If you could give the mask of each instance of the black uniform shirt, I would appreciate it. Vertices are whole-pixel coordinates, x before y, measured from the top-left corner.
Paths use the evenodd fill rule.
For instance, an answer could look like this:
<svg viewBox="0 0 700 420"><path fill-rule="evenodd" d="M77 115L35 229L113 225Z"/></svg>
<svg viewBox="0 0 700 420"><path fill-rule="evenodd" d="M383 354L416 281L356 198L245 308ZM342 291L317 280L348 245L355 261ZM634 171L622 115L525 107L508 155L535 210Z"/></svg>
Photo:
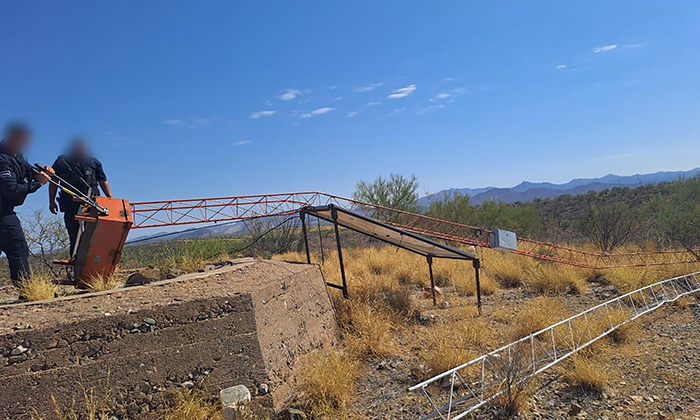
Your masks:
<svg viewBox="0 0 700 420"><path fill-rule="evenodd" d="M98 159L91 157L84 159L78 159L65 155L60 155L54 163L53 168L58 176L78 189L86 195L90 189L91 196L99 195L99 182L103 182L107 180L101 163ZM64 203L71 200L71 197L61 191L60 201Z"/></svg>
<svg viewBox="0 0 700 420"><path fill-rule="evenodd" d="M36 191L41 187L40 183L34 179L33 172L30 165L22 155L12 155L6 148L4 143L0 143L0 215L6 215L14 212L14 207L18 206L24 203L27 195Z"/></svg>

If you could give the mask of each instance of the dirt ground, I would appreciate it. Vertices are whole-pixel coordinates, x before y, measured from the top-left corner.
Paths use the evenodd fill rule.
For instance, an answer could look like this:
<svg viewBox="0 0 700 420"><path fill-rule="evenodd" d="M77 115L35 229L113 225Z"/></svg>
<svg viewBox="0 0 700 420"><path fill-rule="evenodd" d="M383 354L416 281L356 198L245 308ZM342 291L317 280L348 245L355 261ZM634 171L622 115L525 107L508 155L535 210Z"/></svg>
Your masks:
<svg viewBox="0 0 700 420"><path fill-rule="evenodd" d="M603 392L591 392L568 384L562 368L555 368L541 376L533 401L517 417L524 419L640 419L700 419L700 318L700 308L696 302L687 308L669 305L639 319L637 324L641 332L634 343L612 358L605 366L613 379ZM356 410L364 417L372 419L416 419L428 413L424 397L418 393L408 393L407 389L426 377L420 358L402 356L370 361L370 370L364 375L358 388L360 393L356 399ZM500 290L493 295L484 297L483 316L489 320L495 329L502 329L502 319L508 316L504 311L514 314L534 297L519 290ZM422 317L434 321L451 316L474 305L475 298L460 298L445 290L449 308L433 307L429 299L416 295ZM570 311L580 311L610 298L606 286L593 285L585 294L561 298ZM421 334L421 326L416 326L411 336L399 337L402 347L409 348L417 355L421 350L417 337ZM493 419L500 417L487 409L482 409L474 418Z"/></svg>

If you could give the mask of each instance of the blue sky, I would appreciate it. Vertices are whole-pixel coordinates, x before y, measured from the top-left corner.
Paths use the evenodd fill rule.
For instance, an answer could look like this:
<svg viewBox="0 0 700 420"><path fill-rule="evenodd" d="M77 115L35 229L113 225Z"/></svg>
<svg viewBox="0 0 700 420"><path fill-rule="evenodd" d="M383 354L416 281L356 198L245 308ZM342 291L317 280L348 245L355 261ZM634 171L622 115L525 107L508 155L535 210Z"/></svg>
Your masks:
<svg viewBox="0 0 700 420"><path fill-rule="evenodd" d="M72 134L82 133L91 138L117 195L133 201L305 190L322 190L348 196L357 181L395 172L418 175L423 193L451 187L512 186L523 180L565 182L572 178L689 169L700 165L700 3L696 1L636 1L569 2L381 1L248 2L238 1L29 1L0 3L0 123L18 117L31 122L37 135L29 159L50 164ZM30 199L26 210L46 206L45 190Z"/></svg>

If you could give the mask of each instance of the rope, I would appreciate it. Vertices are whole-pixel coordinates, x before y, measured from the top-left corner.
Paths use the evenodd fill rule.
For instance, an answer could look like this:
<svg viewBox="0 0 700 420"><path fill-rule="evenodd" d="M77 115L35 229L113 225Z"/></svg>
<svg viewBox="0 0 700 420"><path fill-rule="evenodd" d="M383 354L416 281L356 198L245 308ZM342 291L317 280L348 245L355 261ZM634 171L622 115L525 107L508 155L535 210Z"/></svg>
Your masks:
<svg viewBox="0 0 700 420"><path fill-rule="evenodd" d="M261 234L247 245L241 248L232 250L230 252L235 253L239 253L248 249L255 245L257 242L270 233L284 224L296 217L297 216L293 215L288 217L278 224L271 228ZM215 256L221 255L224 252L228 252L230 251L218 251L210 255L204 257L204 259L209 259Z"/></svg>
<svg viewBox="0 0 700 420"><path fill-rule="evenodd" d="M207 226L183 230L172 232L165 233L160 235L147 237L136 239L126 242L126 245L130 245L147 241L150 241L170 236L182 234L212 228L213 226ZM234 221L218 224L215 226L224 226L231 225L239 223L244 222L244 220L236 220Z"/></svg>
<svg viewBox="0 0 700 420"><path fill-rule="evenodd" d="M322 232L320 224L320 218L317 217L317 222L319 238L320 243L321 259L321 263L322 267L325 264L324 251L323 243Z"/></svg>

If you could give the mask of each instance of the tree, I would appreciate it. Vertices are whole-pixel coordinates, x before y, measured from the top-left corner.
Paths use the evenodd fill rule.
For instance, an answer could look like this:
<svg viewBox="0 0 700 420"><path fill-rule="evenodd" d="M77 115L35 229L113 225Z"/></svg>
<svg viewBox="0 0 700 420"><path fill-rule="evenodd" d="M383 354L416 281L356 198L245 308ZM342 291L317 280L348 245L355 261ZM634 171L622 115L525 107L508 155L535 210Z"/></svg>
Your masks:
<svg viewBox="0 0 700 420"><path fill-rule="evenodd" d="M26 240L31 254L35 257L56 276L59 274L55 268L56 267L53 263L53 259L59 257L64 257L69 255L69 240L67 232L60 217L52 216L46 217L43 210L37 210L28 218L24 218L22 222Z"/></svg>
<svg viewBox="0 0 700 420"><path fill-rule="evenodd" d="M356 185L356 190L353 194L353 198L359 201L363 201L394 209L406 211L414 213L418 211L418 195L417 191L419 184L416 176L404 177L403 175L391 173L389 180L380 176L372 182L359 181Z"/></svg>
<svg viewBox="0 0 700 420"><path fill-rule="evenodd" d="M254 241L253 249L261 256L268 258L276 254L280 254L291 251L299 251L300 239L300 230L294 220L288 218L276 217L262 217L264 218L252 219L246 222L246 226L248 231L251 236L251 241Z"/></svg>
<svg viewBox="0 0 700 420"><path fill-rule="evenodd" d="M692 249L696 247L700 244L700 175L687 180L683 180L673 184L673 193L668 197L661 197L656 201L660 202L657 216L662 229L666 236L673 241L681 244L688 249Z"/></svg>
<svg viewBox="0 0 700 420"><path fill-rule="evenodd" d="M590 205L584 213L582 218L579 223L579 228L582 234L590 240L600 248L602 252L610 252L615 248L626 244L633 240L639 229L635 214L628 205L619 202L615 202L610 204L604 205L598 203Z"/></svg>
<svg viewBox="0 0 700 420"><path fill-rule="evenodd" d="M445 192L441 198L430 203L427 213L429 216L444 220L465 224L469 224L474 223L475 207L471 205L471 200L469 195L464 195L458 192L451 195Z"/></svg>

